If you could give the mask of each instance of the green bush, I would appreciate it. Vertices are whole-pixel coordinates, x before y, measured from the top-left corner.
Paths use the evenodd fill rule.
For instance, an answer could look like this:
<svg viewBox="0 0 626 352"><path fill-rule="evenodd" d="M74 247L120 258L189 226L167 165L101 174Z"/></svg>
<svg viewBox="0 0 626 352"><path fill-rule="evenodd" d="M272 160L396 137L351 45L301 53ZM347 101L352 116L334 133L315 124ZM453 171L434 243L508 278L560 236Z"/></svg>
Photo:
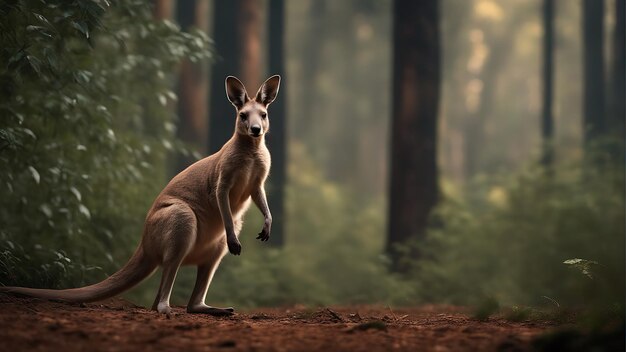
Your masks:
<svg viewBox="0 0 626 352"><path fill-rule="evenodd" d="M426 241L418 245L425 259L416 263L412 278L415 283L420 300L434 302L448 302L458 304L478 304L487 297L493 297L504 305L554 306L558 304L570 307L623 306L625 272L624 267L624 171L618 166L587 166L560 166L550 175L540 168L531 168L517 175L472 185L472 189L479 190L463 197L449 197L441 204L435 216L443 225L431 230ZM593 275L571 267L578 261L563 263L574 258L582 258Z"/></svg>
<svg viewBox="0 0 626 352"><path fill-rule="evenodd" d="M0 284L55 287L78 285L91 282L120 267L130 254L139 239L146 211L164 183L166 156L174 150L187 150L175 140L175 115L166 105L177 97L169 89L176 66L184 58L199 60L210 56L208 38L200 32L184 33L172 23L154 21L150 7L145 1L129 0L110 4L106 1L3 1L0 5L0 107L0 241ZM97 276L94 267L101 268Z"/></svg>

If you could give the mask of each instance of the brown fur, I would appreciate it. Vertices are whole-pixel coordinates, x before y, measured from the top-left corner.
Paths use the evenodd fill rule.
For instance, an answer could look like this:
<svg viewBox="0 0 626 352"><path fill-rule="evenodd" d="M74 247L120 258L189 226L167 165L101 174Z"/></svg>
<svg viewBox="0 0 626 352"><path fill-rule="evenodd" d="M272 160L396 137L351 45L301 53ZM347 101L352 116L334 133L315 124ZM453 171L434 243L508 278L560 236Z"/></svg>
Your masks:
<svg viewBox="0 0 626 352"><path fill-rule="evenodd" d="M280 82L280 76L270 77L261 87L253 100L249 98L243 84L233 76L226 79L226 89L228 98L237 110L235 134L218 152L193 164L172 179L155 200L147 215L141 241L135 253L124 267L100 283L81 288L62 290L51 290L14 287L4 287L2 291L49 299L73 302L96 301L116 295L132 287L154 272L159 265L163 268L163 274L153 308L161 313L170 314L169 300L176 274L180 265L196 265L198 269L196 283L187 310L193 313L204 313L221 315L232 314L232 308L212 308L203 303L212 278L226 251L240 255L241 247L238 236L242 226L242 219L252 200L258 206L265 218L263 229L257 238L265 242L269 239L272 219L265 195L264 184L270 170L271 158L263 137L270 127L266 109L276 97Z"/></svg>

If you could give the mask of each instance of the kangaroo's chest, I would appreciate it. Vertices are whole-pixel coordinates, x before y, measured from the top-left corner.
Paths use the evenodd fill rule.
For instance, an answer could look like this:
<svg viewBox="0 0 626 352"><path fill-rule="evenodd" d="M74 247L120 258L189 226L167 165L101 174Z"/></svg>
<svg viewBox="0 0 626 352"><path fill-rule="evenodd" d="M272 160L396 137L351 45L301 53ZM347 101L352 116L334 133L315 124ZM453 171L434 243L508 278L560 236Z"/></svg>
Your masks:
<svg viewBox="0 0 626 352"><path fill-rule="evenodd" d="M254 191L263 185L269 172L269 167L261 160L253 160L245 165L241 165L241 169L235 173L231 190L229 196L232 208L238 208L247 201Z"/></svg>

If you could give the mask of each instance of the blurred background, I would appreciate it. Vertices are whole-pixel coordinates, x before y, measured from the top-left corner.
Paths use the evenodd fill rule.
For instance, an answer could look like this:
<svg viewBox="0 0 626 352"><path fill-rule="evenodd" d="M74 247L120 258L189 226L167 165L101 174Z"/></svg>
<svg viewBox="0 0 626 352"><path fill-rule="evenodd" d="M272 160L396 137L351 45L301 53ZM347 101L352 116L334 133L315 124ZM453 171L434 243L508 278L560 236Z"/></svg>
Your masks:
<svg viewBox="0 0 626 352"><path fill-rule="evenodd" d="M272 126L267 138L274 162L267 189L274 220L273 236L268 245L254 240L263 223L259 210L251 208L242 234L243 256L226 256L209 290L208 303L246 307L275 305L360 304L412 305L428 303L514 307L597 307L624 316L624 163L625 45L624 0L345 0L255 0L53 1L10 0L0 4L0 239L0 280L1 284L59 288L93 283L120 268L137 245L145 215L155 197L173 175L200 158L216 151L233 133L235 113L223 90L226 75L239 76L252 95L267 76L281 73L283 80L278 98L269 109ZM185 304L193 287L195 268L183 268L175 284L173 304ZM147 305L155 298L157 275L126 294L130 300Z"/></svg>

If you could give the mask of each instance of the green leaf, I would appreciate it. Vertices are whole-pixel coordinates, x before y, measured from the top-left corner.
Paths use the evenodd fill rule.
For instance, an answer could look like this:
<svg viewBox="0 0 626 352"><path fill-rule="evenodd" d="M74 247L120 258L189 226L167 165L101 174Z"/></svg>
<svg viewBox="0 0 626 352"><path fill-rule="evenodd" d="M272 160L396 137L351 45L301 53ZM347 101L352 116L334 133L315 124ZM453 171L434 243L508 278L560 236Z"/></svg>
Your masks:
<svg viewBox="0 0 626 352"><path fill-rule="evenodd" d="M90 211L89 210L85 205L81 204L79 206L79 212L83 214L86 218L90 219L91 217Z"/></svg>
<svg viewBox="0 0 626 352"><path fill-rule="evenodd" d="M21 128L21 130L22 132L30 137L35 140L38 138L36 136L32 130L25 128Z"/></svg>
<svg viewBox="0 0 626 352"><path fill-rule="evenodd" d="M41 75L41 62L38 58L31 55L27 55L26 58L30 65L33 69L38 75Z"/></svg>
<svg viewBox="0 0 626 352"><path fill-rule="evenodd" d="M583 259L577 258L569 259L564 261L563 263L571 266L581 271L581 273L593 280L594 274L592 270L592 267L599 264L597 261Z"/></svg>
<svg viewBox="0 0 626 352"><path fill-rule="evenodd" d="M30 25L28 26L26 26L26 30L29 31L45 31L45 28L40 26Z"/></svg>
<svg viewBox="0 0 626 352"><path fill-rule="evenodd" d="M88 71L84 70L79 70L74 73L74 77L77 82L84 85L88 84L90 82L92 75L92 73Z"/></svg>
<svg viewBox="0 0 626 352"><path fill-rule="evenodd" d="M160 94L158 94L158 98L160 103L162 106L166 106L167 104L167 100L165 96L166 95Z"/></svg>
<svg viewBox="0 0 626 352"><path fill-rule="evenodd" d="M82 197L80 192L75 187L71 186L70 189L71 193L72 192L79 202L82 200Z"/></svg>
<svg viewBox="0 0 626 352"><path fill-rule="evenodd" d="M38 171L32 166L29 166L28 169L30 172L33 178L38 185L40 182L40 175Z"/></svg>
<svg viewBox="0 0 626 352"><path fill-rule="evenodd" d="M33 14L37 19L46 24L50 26L52 26L51 24L43 15L33 12Z"/></svg>
<svg viewBox="0 0 626 352"><path fill-rule="evenodd" d="M45 203L41 205L39 209L49 218L53 217L52 216L52 210L48 204Z"/></svg>
<svg viewBox="0 0 626 352"><path fill-rule="evenodd" d="M86 38L89 38L89 32L88 27L86 23L82 21L76 22L77 21L72 21L71 23L72 27L73 27L85 35Z"/></svg>

